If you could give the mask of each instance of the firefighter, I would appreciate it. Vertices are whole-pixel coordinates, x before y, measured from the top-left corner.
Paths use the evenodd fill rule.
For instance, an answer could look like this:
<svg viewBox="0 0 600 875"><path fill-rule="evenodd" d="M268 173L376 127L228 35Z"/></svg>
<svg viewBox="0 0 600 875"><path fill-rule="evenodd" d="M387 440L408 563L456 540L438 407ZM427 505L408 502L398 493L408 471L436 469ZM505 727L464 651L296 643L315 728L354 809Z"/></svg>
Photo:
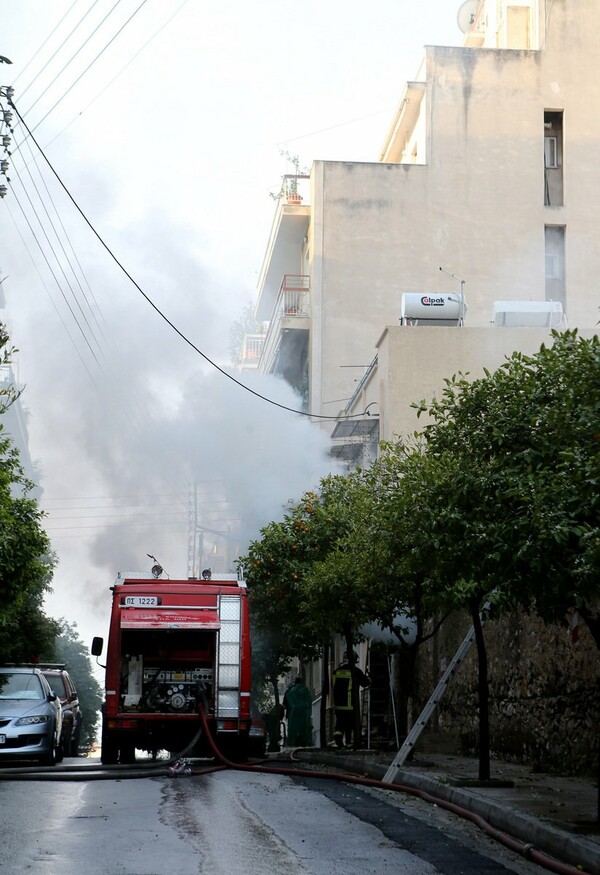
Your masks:
<svg viewBox="0 0 600 875"><path fill-rule="evenodd" d="M336 720L334 734L334 741L337 747L341 748L345 739L347 745L351 746L355 724L355 707L359 708L358 697L358 688L370 686L370 679L357 667L358 655L354 652L344 652L343 661L334 672L332 678L333 700Z"/></svg>

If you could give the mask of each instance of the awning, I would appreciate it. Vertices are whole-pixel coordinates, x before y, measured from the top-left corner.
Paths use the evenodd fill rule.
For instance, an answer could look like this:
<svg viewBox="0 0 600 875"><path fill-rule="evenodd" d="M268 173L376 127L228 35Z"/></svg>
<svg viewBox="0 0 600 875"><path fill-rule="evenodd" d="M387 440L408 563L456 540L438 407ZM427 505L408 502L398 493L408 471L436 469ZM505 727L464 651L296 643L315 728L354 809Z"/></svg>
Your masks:
<svg viewBox="0 0 600 875"><path fill-rule="evenodd" d="M130 609L124 609L121 615L121 628L126 629L160 629L164 630L189 629L219 630L221 625L218 613L213 611L150 610Z"/></svg>
<svg viewBox="0 0 600 875"><path fill-rule="evenodd" d="M337 423L330 437L334 438L361 437L373 435L379 429L379 418L375 416L362 420L342 420Z"/></svg>

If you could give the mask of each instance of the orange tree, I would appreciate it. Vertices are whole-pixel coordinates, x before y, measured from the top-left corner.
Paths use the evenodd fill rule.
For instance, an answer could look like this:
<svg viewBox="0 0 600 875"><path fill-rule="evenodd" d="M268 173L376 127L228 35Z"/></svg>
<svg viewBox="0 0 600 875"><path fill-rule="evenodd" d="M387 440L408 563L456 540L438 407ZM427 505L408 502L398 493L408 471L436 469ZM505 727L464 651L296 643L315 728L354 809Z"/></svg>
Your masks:
<svg viewBox="0 0 600 875"><path fill-rule="evenodd" d="M549 620L561 620L569 608L577 608L600 649L600 338L582 339L575 331L553 334L553 343L530 356L515 352L499 370L471 383L464 380L448 381L443 397L427 409L433 421L424 428L427 456L448 460L453 475L447 477L444 485L454 484L451 504L463 512L456 525L445 532L444 554L451 558L453 549L463 557L460 564L468 576L490 590L499 580L503 584L495 599L521 602ZM451 524L453 511L448 510L444 519Z"/></svg>
<svg viewBox="0 0 600 875"><path fill-rule="evenodd" d="M247 554L238 560L246 575L252 626L256 633L257 645L258 662L273 685L276 702L278 705L277 678L289 665L292 657L308 660L319 652L325 640L322 624L316 625L312 621L312 613L306 597L305 582L307 574L315 561L325 555L336 538L343 523L326 496L309 490L297 503L291 502L283 520L271 522L260 530L261 537L251 542Z"/></svg>
<svg viewBox="0 0 600 875"><path fill-rule="evenodd" d="M347 650L351 650L356 640L365 636L365 624L374 624L390 632L389 641L398 647L398 664L401 681L398 713L401 732L406 732L408 704L413 692L415 660L419 646L433 634L440 625L439 610L441 600L430 582L437 554L431 547L432 523L429 502L430 492L429 485L436 468L417 445L388 444L382 444L380 457L367 468L353 472L342 481L329 484L345 517L345 524L325 555L314 563L307 576L305 587L312 623L317 626L321 623L344 636Z"/></svg>
<svg viewBox="0 0 600 875"><path fill-rule="evenodd" d="M431 521L435 520L430 547L422 544L423 562L429 561L428 550L436 549L435 584L446 603L469 608L475 627L479 669L480 751L480 778L489 778L489 738L487 706L487 664L484 638L479 619L482 602L488 600L500 609L520 604L549 620L563 619L568 609L577 607L600 647L599 595L600 461L600 341L579 339L576 332L554 333L552 346L544 346L532 357L515 352L500 369L472 382L459 378L448 380L443 395L429 406L422 404L420 410L429 414L430 422L423 430L426 456L438 468L427 499Z"/></svg>

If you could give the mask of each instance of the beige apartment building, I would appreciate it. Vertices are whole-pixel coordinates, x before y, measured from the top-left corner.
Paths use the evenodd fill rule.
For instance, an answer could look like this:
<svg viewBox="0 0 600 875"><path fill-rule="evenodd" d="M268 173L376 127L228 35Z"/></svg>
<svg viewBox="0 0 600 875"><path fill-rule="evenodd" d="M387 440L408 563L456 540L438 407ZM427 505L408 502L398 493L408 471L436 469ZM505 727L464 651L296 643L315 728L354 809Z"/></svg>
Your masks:
<svg viewBox="0 0 600 875"><path fill-rule="evenodd" d="M259 279L256 319L269 325L262 342L258 371L280 374L303 394L309 412L321 415L369 411L358 423L339 423L332 435L336 454L351 461L374 451L378 437L389 438L417 427L411 404L443 388L443 378L459 371L478 376L484 367L495 368L514 350L535 351L553 328L576 327L584 334L593 334L600 319L600 163L600 116L596 110L596 83L600 78L600 4L593 0L469 0L456 11L465 37L463 47L428 46L415 80L407 84L378 159L372 163L314 161L309 180L297 180L305 198L279 199Z"/></svg>

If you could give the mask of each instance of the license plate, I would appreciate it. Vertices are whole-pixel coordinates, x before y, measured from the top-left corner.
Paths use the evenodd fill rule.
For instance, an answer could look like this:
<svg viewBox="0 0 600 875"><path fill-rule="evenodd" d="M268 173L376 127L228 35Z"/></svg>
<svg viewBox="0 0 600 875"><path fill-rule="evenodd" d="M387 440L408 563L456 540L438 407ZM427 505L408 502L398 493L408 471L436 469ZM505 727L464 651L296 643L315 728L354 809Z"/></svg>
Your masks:
<svg viewBox="0 0 600 875"><path fill-rule="evenodd" d="M158 596L125 596L125 606L142 607L158 607Z"/></svg>
<svg viewBox="0 0 600 875"><path fill-rule="evenodd" d="M0 744L5 744L6 740L6 735L4 734L0 734Z"/></svg>

